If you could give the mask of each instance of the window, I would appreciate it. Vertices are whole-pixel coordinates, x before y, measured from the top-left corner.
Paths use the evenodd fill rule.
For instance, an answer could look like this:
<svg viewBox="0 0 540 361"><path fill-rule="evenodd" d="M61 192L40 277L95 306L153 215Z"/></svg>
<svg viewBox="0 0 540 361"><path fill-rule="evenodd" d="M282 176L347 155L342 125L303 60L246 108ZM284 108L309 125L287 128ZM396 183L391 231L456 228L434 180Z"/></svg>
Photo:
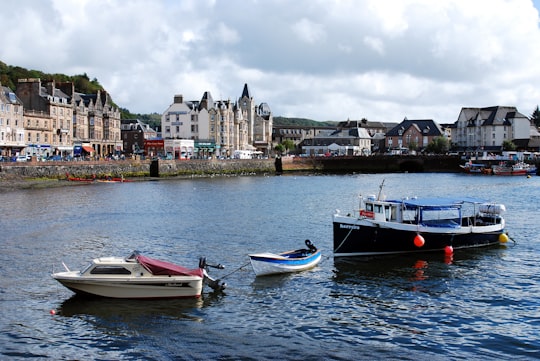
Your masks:
<svg viewBox="0 0 540 361"><path fill-rule="evenodd" d="M91 270L89 274L111 275L130 275L131 273L130 271L125 268L121 266L97 266Z"/></svg>

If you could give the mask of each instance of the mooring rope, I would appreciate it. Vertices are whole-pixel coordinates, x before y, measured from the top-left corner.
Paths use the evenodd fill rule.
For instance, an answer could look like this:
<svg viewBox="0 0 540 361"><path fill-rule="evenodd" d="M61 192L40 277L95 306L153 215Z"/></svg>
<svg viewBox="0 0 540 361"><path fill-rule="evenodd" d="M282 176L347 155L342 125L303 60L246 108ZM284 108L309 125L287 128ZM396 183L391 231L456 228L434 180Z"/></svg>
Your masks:
<svg viewBox="0 0 540 361"><path fill-rule="evenodd" d="M239 267L231 272L220 278L220 279L224 279L229 276L240 270L245 267L249 265L250 263L251 262L247 262L247 263Z"/></svg>
<svg viewBox="0 0 540 361"><path fill-rule="evenodd" d="M347 239L351 233L353 229L351 228L346 236L343 240L339 245L339 246L335 248L334 252L338 251L341 247L343 244Z"/></svg>

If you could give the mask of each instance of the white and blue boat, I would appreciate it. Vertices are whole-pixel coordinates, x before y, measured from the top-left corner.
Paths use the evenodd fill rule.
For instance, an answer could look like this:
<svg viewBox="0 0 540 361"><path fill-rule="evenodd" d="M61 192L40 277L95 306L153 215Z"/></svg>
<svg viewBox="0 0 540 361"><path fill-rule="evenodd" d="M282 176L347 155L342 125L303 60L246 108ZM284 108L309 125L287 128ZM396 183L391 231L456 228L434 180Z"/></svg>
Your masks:
<svg viewBox="0 0 540 361"><path fill-rule="evenodd" d="M316 248L309 240L304 241L308 249L301 249L289 251L277 254L269 253L265 253L249 254L251 265L256 276L260 276L296 272L306 270L314 267L321 261L321 251Z"/></svg>

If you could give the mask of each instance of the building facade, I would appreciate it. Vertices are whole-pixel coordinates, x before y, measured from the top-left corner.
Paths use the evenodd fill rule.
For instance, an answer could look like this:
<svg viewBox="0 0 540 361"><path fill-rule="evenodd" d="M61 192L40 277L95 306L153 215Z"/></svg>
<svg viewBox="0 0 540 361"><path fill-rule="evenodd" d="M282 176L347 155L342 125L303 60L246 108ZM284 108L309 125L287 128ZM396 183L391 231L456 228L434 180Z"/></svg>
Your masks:
<svg viewBox="0 0 540 361"><path fill-rule="evenodd" d="M337 130L325 133L323 132L312 138L303 140L302 149L303 153L309 156L366 156L371 154L371 137L366 128L362 128L355 125L348 124L344 127L339 127Z"/></svg>
<svg viewBox="0 0 540 361"><path fill-rule="evenodd" d="M477 108L466 107L461 109L458 119L451 129L453 148L464 151L469 150L478 150L501 151L502 147L504 141L511 141L520 148L527 148L531 133L531 123L529 118L519 112L516 107L506 106L491 106L493 107Z"/></svg>
<svg viewBox="0 0 540 361"><path fill-rule="evenodd" d="M210 157L231 157L235 150L242 150L259 151L268 156L272 148L272 132L273 120L272 113L268 105L264 103L257 105L249 91L246 83L241 96L236 103L229 100L215 101L208 91L204 93L200 101L185 101L182 95L175 95L173 103L162 113L162 135L164 139L193 139L195 143L195 157L203 158Z"/></svg>
<svg viewBox="0 0 540 361"><path fill-rule="evenodd" d="M41 79L33 78L31 79L20 79L17 85L16 94L22 102L24 107L24 121L26 153L40 159L56 155L65 157L89 155L97 157L103 157L122 152L122 143L120 125L120 110L112 105L112 101L107 93L99 91L95 94L75 93L74 84L70 82L58 82L52 81L42 84Z"/></svg>
<svg viewBox="0 0 540 361"><path fill-rule="evenodd" d="M24 120L23 125L25 129L26 154L34 157L39 160L57 155L62 156L68 156L73 153L72 122L73 108L69 96L56 86L54 81L42 85L41 80L36 78L29 79L19 79L17 86L16 93L23 103L24 109Z"/></svg>
<svg viewBox="0 0 540 361"><path fill-rule="evenodd" d="M157 132L148 125L137 119L121 119L121 128L122 146L125 156L130 157L136 155L143 155L145 147L145 140L151 140L159 138Z"/></svg>
<svg viewBox="0 0 540 361"><path fill-rule="evenodd" d="M22 152L26 145L25 136L25 131L23 123L23 103L10 88L2 86L0 82L0 159L5 160L18 155Z"/></svg>
<svg viewBox="0 0 540 361"><path fill-rule="evenodd" d="M431 119L423 120L410 120L406 118L403 121L386 133L386 147L391 150L399 150L404 149L417 150L426 148L427 146L433 139L444 135L444 133L438 124Z"/></svg>

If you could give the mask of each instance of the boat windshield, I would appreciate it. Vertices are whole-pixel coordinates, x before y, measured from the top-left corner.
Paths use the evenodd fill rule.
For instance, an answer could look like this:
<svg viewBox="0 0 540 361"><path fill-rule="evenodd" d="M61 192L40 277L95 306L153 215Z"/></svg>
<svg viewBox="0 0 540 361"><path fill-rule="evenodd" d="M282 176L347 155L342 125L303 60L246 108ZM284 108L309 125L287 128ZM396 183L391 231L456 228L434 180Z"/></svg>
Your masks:
<svg viewBox="0 0 540 361"><path fill-rule="evenodd" d="M461 209L458 207L428 207L426 208L421 208L420 217L420 224L431 227L459 227L461 224Z"/></svg>

